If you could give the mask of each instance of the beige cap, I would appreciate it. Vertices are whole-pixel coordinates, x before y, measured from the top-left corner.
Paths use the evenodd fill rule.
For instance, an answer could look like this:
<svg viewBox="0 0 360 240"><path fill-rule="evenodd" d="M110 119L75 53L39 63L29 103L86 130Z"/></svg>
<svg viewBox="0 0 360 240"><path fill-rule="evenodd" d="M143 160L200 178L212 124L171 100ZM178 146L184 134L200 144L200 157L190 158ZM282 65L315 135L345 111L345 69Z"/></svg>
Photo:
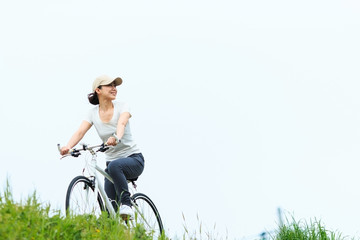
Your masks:
<svg viewBox="0 0 360 240"><path fill-rule="evenodd" d="M116 87L117 86L122 84L122 79L120 77L114 78L110 77L106 75L101 75L95 79L93 83L92 89L94 92L96 88L102 85L107 85L113 82L115 82Z"/></svg>

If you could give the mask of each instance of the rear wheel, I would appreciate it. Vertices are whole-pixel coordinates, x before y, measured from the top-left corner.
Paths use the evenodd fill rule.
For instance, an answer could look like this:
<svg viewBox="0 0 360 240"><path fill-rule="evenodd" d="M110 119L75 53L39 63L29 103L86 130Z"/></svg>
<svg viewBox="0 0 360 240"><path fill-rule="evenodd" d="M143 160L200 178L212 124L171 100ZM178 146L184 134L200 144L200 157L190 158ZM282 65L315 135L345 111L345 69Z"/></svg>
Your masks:
<svg viewBox="0 0 360 240"><path fill-rule="evenodd" d="M66 206L66 214L77 215L90 214L98 216L105 210L100 194L94 192L94 181L87 178L83 176L77 176L70 183L67 191L65 208Z"/></svg>
<svg viewBox="0 0 360 240"><path fill-rule="evenodd" d="M154 239L157 239L162 233L164 231L162 222L160 216L160 215L155 205L149 197L148 197L144 194L140 193L136 193L131 197L133 204L133 208L135 208L135 219L136 223L139 223L143 225L148 233L153 235Z"/></svg>

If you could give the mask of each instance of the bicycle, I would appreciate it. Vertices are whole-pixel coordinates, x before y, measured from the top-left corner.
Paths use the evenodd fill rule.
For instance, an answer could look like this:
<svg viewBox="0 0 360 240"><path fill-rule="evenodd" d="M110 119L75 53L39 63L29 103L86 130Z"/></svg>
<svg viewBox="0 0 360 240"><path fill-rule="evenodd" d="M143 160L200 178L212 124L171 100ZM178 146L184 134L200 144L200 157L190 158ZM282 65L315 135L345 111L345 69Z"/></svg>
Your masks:
<svg viewBox="0 0 360 240"><path fill-rule="evenodd" d="M70 182L66 196L65 208L67 216L70 215L93 214L99 217L102 212L106 211L111 217L115 218L119 216L115 211L113 206L104 189L98 177L98 172L113 183L113 181L110 175L97 165L97 152L105 152L109 147L103 143L103 144L91 146L82 143L82 148L78 149L71 149L68 154L64 155L60 159L70 156L74 157L78 157L81 155L81 151L86 151L90 152L92 156L90 162L85 158L86 163L82 175L76 177ZM135 220L135 224L139 223L143 225L148 233L153 235L155 239L162 234L164 230L160 215L154 203L149 197L142 193L135 193L131 192L131 203L135 213L135 219L130 219L130 221ZM128 179L128 183L132 183L133 187L136 191L136 179ZM89 174L89 176L84 176L85 169ZM128 224L128 218L124 221ZM58 148L60 152L60 146L58 143Z"/></svg>

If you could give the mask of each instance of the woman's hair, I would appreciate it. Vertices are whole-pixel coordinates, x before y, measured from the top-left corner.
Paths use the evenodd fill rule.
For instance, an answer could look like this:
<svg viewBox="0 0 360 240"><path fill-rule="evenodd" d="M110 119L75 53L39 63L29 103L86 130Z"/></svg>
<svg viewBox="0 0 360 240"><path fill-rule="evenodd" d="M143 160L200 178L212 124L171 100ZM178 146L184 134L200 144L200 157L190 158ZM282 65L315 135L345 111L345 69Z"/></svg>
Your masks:
<svg viewBox="0 0 360 240"><path fill-rule="evenodd" d="M88 99L90 103L94 105L98 105L99 103L98 95L97 94L95 90L93 93L88 94ZM101 89L101 86L97 87Z"/></svg>
<svg viewBox="0 0 360 240"><path fill-rule="evenodd" d="M89 94L88 95L88 99L90 103L94 105L98 105L99 104L99 100L96 92L94 92Z"/></svg>

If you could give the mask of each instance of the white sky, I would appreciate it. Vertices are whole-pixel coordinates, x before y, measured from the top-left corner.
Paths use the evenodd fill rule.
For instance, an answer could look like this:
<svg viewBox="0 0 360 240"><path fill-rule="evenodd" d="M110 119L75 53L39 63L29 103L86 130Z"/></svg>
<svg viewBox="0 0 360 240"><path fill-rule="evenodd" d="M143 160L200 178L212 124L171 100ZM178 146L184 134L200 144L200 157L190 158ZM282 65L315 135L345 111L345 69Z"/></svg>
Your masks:
<svg viewBox="0 0 360 240"><path fill-rule="evenodd" d="M132 131L146 158L146 168L138 183L140 191L149 195L157 205L170 235L183 236L182 212L191 231L198 231L197 214L204 228L225 238L227 230L230 239L252 236L276 227L278 207L300 219L321 219L327 228L352 236L360 235L358 222L360 195L359 179L360 109L359 83L360 45L360 6L356 0L306 1L234 1L230 0L214 1L189 0L175 1L96 1L92 0L24 1L0 1L0 78L2 89L0 97L0 159L1 163L0 178L4 187L8 174L16 197L25 197L36 189L42 201L51 203L54 207L63 208L67 186L72 178L81 173L82 159L59 159L56 143L65 144L76 129L91 105L87 101L86 95L90 92L93 79L102 74L123 77L124 83L118 90L118 100L129 102L132 109ZM100 143L96 133L93 129L82 142L96 144Z"/></svg>

